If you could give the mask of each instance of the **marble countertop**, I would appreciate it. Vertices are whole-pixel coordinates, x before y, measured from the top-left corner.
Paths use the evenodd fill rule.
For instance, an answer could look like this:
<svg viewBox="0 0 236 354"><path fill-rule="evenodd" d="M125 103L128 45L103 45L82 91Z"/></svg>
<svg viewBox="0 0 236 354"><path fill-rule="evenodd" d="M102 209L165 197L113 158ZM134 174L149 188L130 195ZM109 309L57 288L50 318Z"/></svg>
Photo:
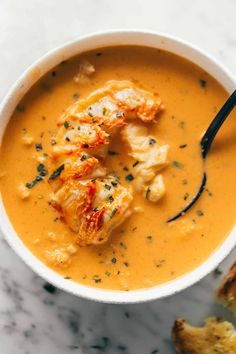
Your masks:
<svg viewBox="0 0 236 354"><path fill-rule="evenodd" d="M153 353L174 354L170 339L170 332L174 319L179 316L185 317L194 324L199 324L207 315L216 315L233 320L232 315L214 302L213 293L219 282L220 275L211 274L198 284L179 294L160 301L144 304L126 306L101 304L85 301L50 287L23 264L23 262L12 252L0 234L0 354L55 354L93 354L102 353L149 354ZM77 36L98 30L113 28L143 28L167 32L179 36L196 44L207 50L218 58L236 74L236 37L235 32L236 0L200 0L193 2L186 0L121 0L117 1L105 0L51 0L47 1L35 0L0 0L0 26L1 30L0 43L1 54L0 59L0 100L18 76L29 64L47 51ZM220 267L224 273L236 258L235 250Z"/></svg>

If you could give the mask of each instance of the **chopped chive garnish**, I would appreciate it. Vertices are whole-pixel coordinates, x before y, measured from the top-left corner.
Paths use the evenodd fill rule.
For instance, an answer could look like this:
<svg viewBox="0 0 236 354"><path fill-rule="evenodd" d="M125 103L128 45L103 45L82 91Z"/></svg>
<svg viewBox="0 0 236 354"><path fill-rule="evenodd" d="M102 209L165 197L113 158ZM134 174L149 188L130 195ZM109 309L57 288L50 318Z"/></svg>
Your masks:
<svg viewBox="0 0 236 354"><path fill-rule="evenodd" d="M36 144L35 143L35 147L36 151L40 151L44 148L42 148L42 144L40 143Z"/></svg>
<svg viewBox="0 0 236 354"><path fill-rule="evenodd" d="M137 166L139 163L139 161L137 161L131 166L133 167Z"/></svg>
<svg viewBox="0 0 236 354"><path fill-rule="evenodd" d="M178 148L182 148L180 149L185 148L187 147L187 144L182 144L178 146L180 147Z"/></svg>
<svg viewBox="0 0 236 354"><path fill-rule="evenodd" d="M114 256L111 261L114 265L117 261L117 260Z"/></svg>
<svg viewBox="0 0 236 354"><path fill-rule="evenodd" d="M185 166L183 164L177 161L173 161L172 164L173 166L177 168L181 169Z"/></svg>
<svg viewBox="0 0 236 354"><path fill-rule="evenodd" d="M112 189L111 188L111 186L107 184L105 184L105 188L108 190Z"/></svg>
<svg viewBox="0 0 236 354"><path fill-rule="evenodd" d="M125 179L125 180L130 182L130 180L131 182L134 178L132 174L130 174L126 176Z"/></svg>
<svg viewBox="0 0 236 354"><path fill-rule="evenodd" d="M118 154L116 151L108 150L108 154L111 156L119 155Z"/></svg>
<svg viewBox="0 0 236 354"><path fill-rule="evenodd" d="M118 118L122 118L124 115L125 114L121 111L120 111L116 113L116 117Z"/></svg>
<svg viewBox="0 0 236 354"><path fill-rule="evenodd" d="M150 138L149 141L149 145L153 146L156 142L157 141L153 138Z"/></svg>
<svg viewBox="0 0 236 354"><path fill-rule="evenodd" d="M112 186L116 187L118 184L118 182L114 181L111 182Z"/></svg>
<svg viewBox="0 0 236 354"><path fill-rule="evenodd" d="M202 79L200 79L199 82L201 88L206 88L207 82L206 80Z"/></svg>
<svg viewBox="0 0 236 354"><path fill-rule="evenodd" d="M26 108L23 104L18 104L20 105L17 105L16 109L17 111L22 113L25 112Z"/></svg>
<svg viewBox="0 0 236 354"><path fill-rule="evenodd" d="M59 177L61 173L64 169L64 164L63 164L57 168L51 175L49 178L49 180L54 180L58 177Z"/></svg>
<svg viewBox="0 0 236 354"><path fill-rule="evenodd" d="M185 193L184 198L184 200L187 200L189 196L189 193Z"/></svg>
<svg viewBox="0 0 236 354"><path fill-rule="evenodd" d="M203 216L204 214L202 210L197 210L196 213L198 216Z"/></svg>
<svg viewBox="0 0 236 354"><path fill-rule="evenodd" d="M148 201L148 197L151 190L150 191L150 187L148 187L146 191L146 195L145 196Z"/></svg>
<svg viewBox="0 0 236 354"><path fill-rule="evenodd" d="M42 181L44 178L48 173L48 172L45 168L43 164L40 164L37 169L39 173L39 175L35 177L35 178L30 184L29 182L24 185L29 189L32 189L35 185ZM40 171L39 170L40 167Z"/></svg>
<svg viewBox="0 0 236 354"><path fill-rule="evenodd" d="M79 159L82 161L86 160L88 157L87 155L83 154L81 158Z"/></svg>
<svg viewBox="0 0 236 354"><path fill-rule="evenodd" d="M101 278L97 275L95 275L94 274L93 279L96 283L100 283L101 282Z"/></svg>
<svg viewBox="0 0 236 354"><path fill-rule="evenodd" d="M111 220L113 218L116 213L118 209L116 208L114 208L111 213L110 216Z"/></svg>
<svg viewBox="0 0 236 354"><path fill-rule="evenodd" d="M108 199L110 202L111 204L114 200L114 199L112 195L111 194L108 198Z"/></svg>
<svg viewBox="0 0 236 354"><path fill-rule="evenodd" d="M69 124L66 120L64 123L64 126L67 130L69 128Z"/></svg>
<svg viewBox="0 0 236 354"><path fill-rule="evenodd" d="M44 169L44 165L43 164L39 164L37 168L37 171L40 172Z"/></svg>

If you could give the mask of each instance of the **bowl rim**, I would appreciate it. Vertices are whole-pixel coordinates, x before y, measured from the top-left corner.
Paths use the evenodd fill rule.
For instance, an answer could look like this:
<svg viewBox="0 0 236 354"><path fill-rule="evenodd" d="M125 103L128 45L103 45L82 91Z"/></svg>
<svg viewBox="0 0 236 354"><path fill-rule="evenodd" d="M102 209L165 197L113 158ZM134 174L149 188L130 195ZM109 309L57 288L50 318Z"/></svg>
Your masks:
<svg viewBox="0 0 236 354"><path fill-rule="evenodd" d="M57 287L72 294L87 299L107 303L116 303L120 304L137 303L149 301L172 295L193 285L213 270L230 252L236 244L236 228L233 229L229 235L204 262L189 272L171 281L148 288L126 291L102 289L84 285L64 278L43 263L30 251L17 234L12 225L8 217L1 196L0 201L0 230L3 235L10 246L21 259L37 274L42 278ZM103 47L100 45L96 46L97 40L102 38L106 41L119 36L124 38L128 36L137 41L139 36L144 36L147 40L153 38L159 43L157 47L164 50L165 41L177 46L173 52L174 53L181 56L176 48L180 48L192 51L196 56L214 67L216 71L221 74L224 86L229 93L236 85L236 79L232 73L221 63L211 55L198 47L186 41L174 36L165 33L154 31L138 29L114 29L112 30L102 31L91 33L78 37L71 41L59 46L43 55L25 70L18 79L11 87L0 105L0 140L2 139L8 122L18 102L39 78L45 73L57 65L61 60L52 59L57 56L63 57L65 52L74 47L77 48L79 44L94 40L94 45L90 50ZM197 62L182 55L184 57L201 67ZM35 70L45 65L43 72ZM216 74L212 74L210 66L208 71L214 78ZM146 45L155 48L154 45ZM27 79L30 83L27 86ZM142 46L145 44L136 44ZM49 64L54 61L53 65Z"/></svg>

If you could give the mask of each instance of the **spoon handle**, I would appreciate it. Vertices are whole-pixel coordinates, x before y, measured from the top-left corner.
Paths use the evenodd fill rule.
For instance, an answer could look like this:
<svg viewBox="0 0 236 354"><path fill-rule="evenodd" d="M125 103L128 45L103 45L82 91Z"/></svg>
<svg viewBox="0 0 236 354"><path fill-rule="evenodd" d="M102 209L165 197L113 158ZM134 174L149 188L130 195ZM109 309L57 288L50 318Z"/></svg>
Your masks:
<svg viewBox="0 0 236 354"><path fill-rule="evenodd" d="M236 90L235 90L220 110L210 125L202 138L200 143L202 156L204 160L218 131L225 120L232 110L236 105Z"/></svg>

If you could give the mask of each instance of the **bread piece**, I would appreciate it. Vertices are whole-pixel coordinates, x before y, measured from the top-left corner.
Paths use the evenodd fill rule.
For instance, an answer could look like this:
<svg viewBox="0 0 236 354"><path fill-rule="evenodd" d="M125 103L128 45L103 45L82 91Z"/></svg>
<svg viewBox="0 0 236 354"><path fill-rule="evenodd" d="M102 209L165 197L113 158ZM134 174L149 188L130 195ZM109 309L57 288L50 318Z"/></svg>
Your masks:
<svg viewBox="0 0 236 354"><path fill-rule="evenodd" d="M231 323L214 318L208 318L205 322L205 327L194 327L188 324L185 320L181 319L177 319L174 324L172 331L172 336L175 346L177 353L182 354L236 354L236 332L234 327Z"/></svg>
<svg viewBox="0 0 236 354"><path fill-rule="evenodd" d="M228 273L224 278L219 288L216 293L216 297L217 301L227 307L236 314L236 263L234 263Z"/></svg>

